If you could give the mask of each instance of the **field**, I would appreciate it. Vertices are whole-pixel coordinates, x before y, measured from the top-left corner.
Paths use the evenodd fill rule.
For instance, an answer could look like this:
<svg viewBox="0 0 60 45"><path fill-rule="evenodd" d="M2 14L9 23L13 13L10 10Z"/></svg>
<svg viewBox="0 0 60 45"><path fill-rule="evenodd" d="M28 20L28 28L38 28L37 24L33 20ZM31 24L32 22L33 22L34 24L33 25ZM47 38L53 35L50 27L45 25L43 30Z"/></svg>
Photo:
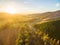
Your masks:
<svg viewBox="0 0 60 45"><path fill-rule="evenodd" d="M47 16L47 13L46 16L39 16L39 15L38 16L36 15L35 16L31 16L31 15L29 16L28 15L25 16L24 15L18 15L19 14L11 15L12 14L0 13L0 45L60 45L60 35L59 35L60 33L59 33L59 27L60 27L60 18L57 19L57 18L55 18L50 20L47 18L48 16ZM44 21L44 23L40 23L40 21L42 22L42 21ZM40 19L42 19L41 21ZM56 19L55 21L54 19ZM45 22L46 20L47 22ZM47 19L48 19L48 22ZM48 14L49 14L49 13ZM54 21L53 20L54 20Z"/></svg>

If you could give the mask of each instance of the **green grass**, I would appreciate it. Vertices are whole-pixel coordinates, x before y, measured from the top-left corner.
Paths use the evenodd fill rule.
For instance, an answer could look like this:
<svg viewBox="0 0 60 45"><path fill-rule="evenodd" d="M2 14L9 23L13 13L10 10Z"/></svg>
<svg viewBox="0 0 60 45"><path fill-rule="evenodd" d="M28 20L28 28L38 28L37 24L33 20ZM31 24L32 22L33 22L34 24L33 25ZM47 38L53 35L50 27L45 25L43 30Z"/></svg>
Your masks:
<svg viewBox="0 0 60 45"><path fill-rule="evenodd" d="M44 32L49 34L51 38L52 37L56 39L59 39L60 41L60 20L55 20L57 21L52 21L40 24L37 24L34 26L35 28L40 30Z"/></svg>

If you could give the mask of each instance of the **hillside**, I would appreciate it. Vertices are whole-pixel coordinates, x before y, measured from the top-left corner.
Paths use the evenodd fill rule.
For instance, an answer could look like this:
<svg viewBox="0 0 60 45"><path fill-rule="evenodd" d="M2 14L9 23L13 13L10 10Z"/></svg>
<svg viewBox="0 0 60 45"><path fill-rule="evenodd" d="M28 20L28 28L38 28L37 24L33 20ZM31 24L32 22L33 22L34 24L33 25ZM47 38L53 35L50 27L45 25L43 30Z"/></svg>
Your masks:
<svg viewBox="0 0 60 45"><path fill-rule="evenodd" d="M0 20L5 19L3 20L7 19L6 20L8 19L11 20L11 19L15 20L19 20L20 22L25 21L30 22L28 21L33 21L38 20L38 22L50 20L55 20L55 18L60 18L60 10L52 12L39 13L37 14L31 14L25 15L19 14L15 14L11 15L13 14L3 13L5 12L0 13Z"/></svg>
<svg viewBox="0 0 60 45"><path fill-rule="evenodd" d="M53 18L60 17L60 10L57 11L49 12L42 13L30 14L27 16L38 18L38 17L43 19L44 18Z"/></svg>
<svg viewBox="0 0 60 45"><path fill-rule="evenodd" d="M40 30L46 33L48 33L50 37L60 40L60 20L55 20L57 21L52 21L43 23L41 24L37 24L34 26L35 28Z"/></svg>
<svg viewBox="0 0 60 45"><path fill-rule="evenodd" d="M47 44L51 45L55 45L53 44L60 45L59 42L60 44L59 40L60 42L60 35L59 37L60 32L59 34L60 30L59 32L60 22L60 11L56 11L54 12L48 12L40 14L41 13L37 14L31 14L27 15L15 14L14 15L6 13L0 13L0 45L49 45ZM56 42L55 40L56 38ZM42 22L44 23L41 23Z"/></svg>

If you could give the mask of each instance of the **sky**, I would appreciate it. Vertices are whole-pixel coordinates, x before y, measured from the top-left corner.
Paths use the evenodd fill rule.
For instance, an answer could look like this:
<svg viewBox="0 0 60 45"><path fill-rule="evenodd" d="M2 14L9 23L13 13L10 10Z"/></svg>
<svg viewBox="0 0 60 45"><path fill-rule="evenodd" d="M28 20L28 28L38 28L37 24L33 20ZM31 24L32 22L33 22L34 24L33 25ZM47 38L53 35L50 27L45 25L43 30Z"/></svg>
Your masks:
<svg viewBox="0 0 60 45"><path fill-rule="evenodd" d="M10 11L13 12L15 11L17 13L40 13L52 11L60 10L60 0L0 0L0 12L6 12ZM7 11L7 10L8 10L8 11Z"/></svg>

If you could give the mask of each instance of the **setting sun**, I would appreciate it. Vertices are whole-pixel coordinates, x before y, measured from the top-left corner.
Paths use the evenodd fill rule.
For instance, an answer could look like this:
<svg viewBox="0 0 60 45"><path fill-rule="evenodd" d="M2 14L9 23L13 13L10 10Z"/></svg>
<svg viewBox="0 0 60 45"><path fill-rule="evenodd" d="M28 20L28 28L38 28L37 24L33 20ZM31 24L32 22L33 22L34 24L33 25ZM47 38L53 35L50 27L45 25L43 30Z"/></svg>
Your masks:
<svg viewBox="0 0 60 45"><path fill-rule="evenodd" d="M5 12L12 14L15 14L17 12L15 7L11 6L7 6L9 7L6 7Z"/></svg>

